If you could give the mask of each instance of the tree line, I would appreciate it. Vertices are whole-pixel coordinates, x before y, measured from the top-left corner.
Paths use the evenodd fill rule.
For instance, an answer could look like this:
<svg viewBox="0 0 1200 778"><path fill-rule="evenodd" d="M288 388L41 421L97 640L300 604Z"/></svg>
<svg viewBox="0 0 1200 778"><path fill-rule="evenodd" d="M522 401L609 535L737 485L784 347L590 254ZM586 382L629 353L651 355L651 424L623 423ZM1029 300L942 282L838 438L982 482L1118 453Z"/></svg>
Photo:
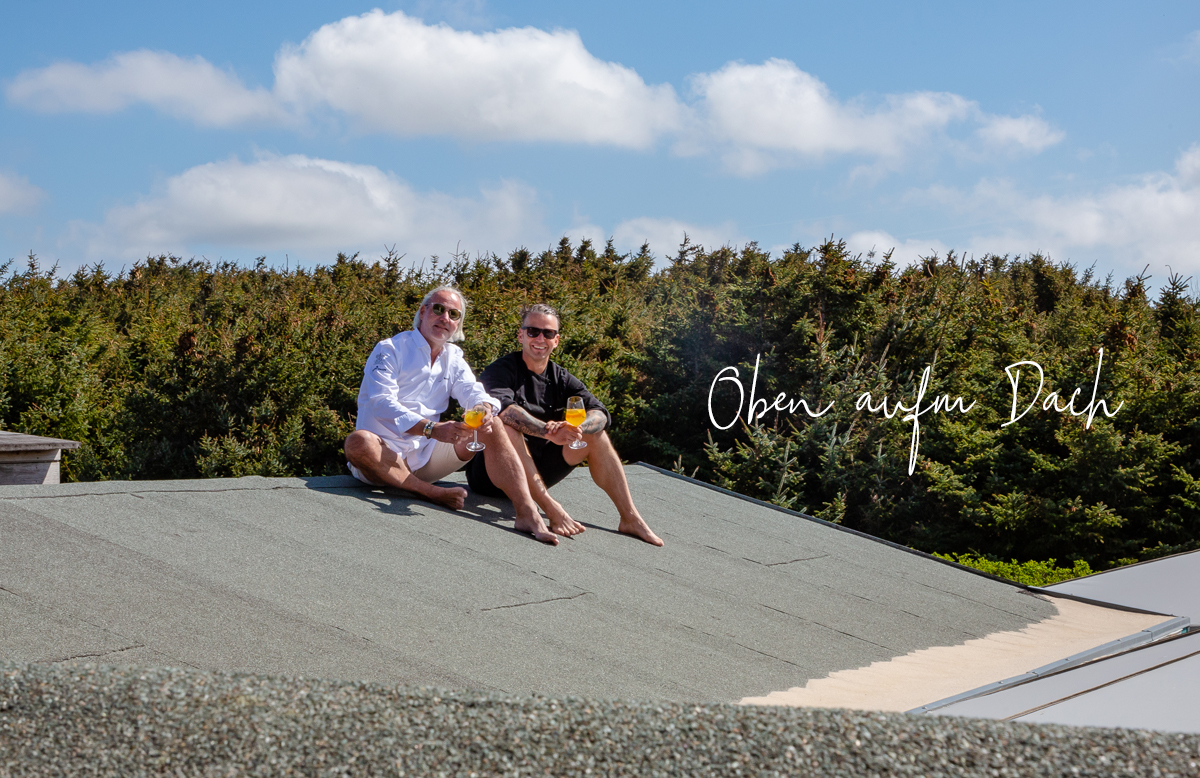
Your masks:
<svg viewBox="0 0 1200 778"><path fill-rule="evenodd" d="M562 343L555 358L587 383L614 413L614 439L625 459L649 463L926 551L1007 560L1060 560L1102 568L1200 547L1200 367L1200 304L1183 277L1173 275L1151 296L1144 275L1119 282L1040 256L967 258L935 255L901 269L886 255L854 255L837 239L772 255L756 246L709 249L685 241L675 255L657 263L647 247L631 253L566 239L547 251L429 260L414 268L392 250L377 261L339 254L331 266L291 269L159 256L115 275L96 265L61 278L34 258L0 266L0 428L82 441L63 465L64 480L142 479L343 474L342 440L354 427L355 401L365 359L376 342L408 327L423 292L439 282L457 285L470 299L463 350L477 370L514 348L520 306L546 301L562 312ZM971 410L921 415L919 453L911 474L912 424L862 406L862 394L911 404L928 366L930 395L962 397ZM804 399L819 418L778 404L751 424L731 382L714 382L723 369L735 367L748 394L757 362L758 397ZM1011 425L1013 388L1004 368L1025 361L1041 366L1046 388L1027 414ZM1063 404L1078 387L1076 411L1091 398L1093 385L1115 416L1045 411L1041 400L1053 387ZM1022 368L1020 410L1033 399L1032 367Z"/></svg>

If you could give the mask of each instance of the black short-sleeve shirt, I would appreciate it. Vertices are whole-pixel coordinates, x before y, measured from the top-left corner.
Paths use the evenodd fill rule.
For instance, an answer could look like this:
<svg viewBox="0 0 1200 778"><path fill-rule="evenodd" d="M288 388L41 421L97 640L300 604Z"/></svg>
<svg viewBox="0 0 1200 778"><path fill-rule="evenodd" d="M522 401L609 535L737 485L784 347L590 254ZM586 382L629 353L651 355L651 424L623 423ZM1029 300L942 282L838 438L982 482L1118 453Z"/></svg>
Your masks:
<svg viewBox="0 0 1200 778"><path fill-rule="evenodd" d="M482 372L479 379L489 394L500 401L503 408L516 404L543 422L563 420L568 398L575 396L582 397L586 411L597 410L604 412L606 417L605 430L611 425L611 416L604 405L588 391L583 382L559 365L550 361L544 374L539 375L529 370L524 361L522 353L518 351L497 359Z"/></svg>

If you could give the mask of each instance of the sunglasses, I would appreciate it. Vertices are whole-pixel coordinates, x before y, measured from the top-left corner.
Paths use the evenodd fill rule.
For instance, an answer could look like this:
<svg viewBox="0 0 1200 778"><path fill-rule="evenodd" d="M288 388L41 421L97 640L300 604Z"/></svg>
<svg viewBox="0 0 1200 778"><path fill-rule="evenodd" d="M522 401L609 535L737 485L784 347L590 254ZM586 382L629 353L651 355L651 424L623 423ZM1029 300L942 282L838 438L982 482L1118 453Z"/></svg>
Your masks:
<svg viewBox="0 0 1200 778"><path fill-rule="evenodd" d="M549 340L557 337L559 333L557 329L542 328L530 326L522 327L530 339L535 339L540 336L544 335L545 339Z"/></svg>
<svg viewBox="0 0 1200 778"><path fill-rule="evenodd" d="M451 321L459 321L462 316L462 312L457 309L448 307L441 303L431 303L430 309L434 316L438 316L447 315Z"/></svg>

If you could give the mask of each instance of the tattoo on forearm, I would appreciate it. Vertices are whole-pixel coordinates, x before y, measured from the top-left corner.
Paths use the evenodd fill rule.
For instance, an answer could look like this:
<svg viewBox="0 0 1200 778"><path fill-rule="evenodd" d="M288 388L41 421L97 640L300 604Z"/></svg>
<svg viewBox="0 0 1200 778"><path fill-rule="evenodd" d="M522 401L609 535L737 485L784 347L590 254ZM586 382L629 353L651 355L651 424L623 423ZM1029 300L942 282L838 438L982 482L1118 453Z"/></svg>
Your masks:
<svg viewBox="0 0 1200 778"><path fill-rule="evenodd" d="M607 420L606 416L602 411L596 410L592 410L587 413L585 420L579 428L582 433L591 434L599 431L603 429Z"/></svg>
<svg viewBox="0 0 1200 778"><path fill-rule="evenodd" d="M534 417L522 408L516 405L510 405L501 412L500 418L506 425L524 434L545 438L546 433L546 427L545 423Z"/></svg>

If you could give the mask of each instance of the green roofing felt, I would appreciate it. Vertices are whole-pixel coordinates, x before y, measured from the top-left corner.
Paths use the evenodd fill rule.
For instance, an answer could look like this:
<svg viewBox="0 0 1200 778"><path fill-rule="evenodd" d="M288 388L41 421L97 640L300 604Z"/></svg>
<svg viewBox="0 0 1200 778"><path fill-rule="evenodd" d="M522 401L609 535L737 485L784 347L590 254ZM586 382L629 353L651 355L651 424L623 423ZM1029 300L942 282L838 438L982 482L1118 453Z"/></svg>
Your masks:
<svg viewBox="0 0 1200 778"><path fill-rule="evenodd" d="M581 468L553 491L588 531L551 548L511 529L511 504L473 496L458 514L395 492L366 488L349 477L95 483L0 487L0 659L24 663L83 659L111 664L177 666L559 695L724 702L785 689L832 672L1026 625L1055 614L1055 606L1022 590L877 541L749 501L641 465L626 468L638 508L667 544L661 550L616 533L616 510Z"/></svg>

